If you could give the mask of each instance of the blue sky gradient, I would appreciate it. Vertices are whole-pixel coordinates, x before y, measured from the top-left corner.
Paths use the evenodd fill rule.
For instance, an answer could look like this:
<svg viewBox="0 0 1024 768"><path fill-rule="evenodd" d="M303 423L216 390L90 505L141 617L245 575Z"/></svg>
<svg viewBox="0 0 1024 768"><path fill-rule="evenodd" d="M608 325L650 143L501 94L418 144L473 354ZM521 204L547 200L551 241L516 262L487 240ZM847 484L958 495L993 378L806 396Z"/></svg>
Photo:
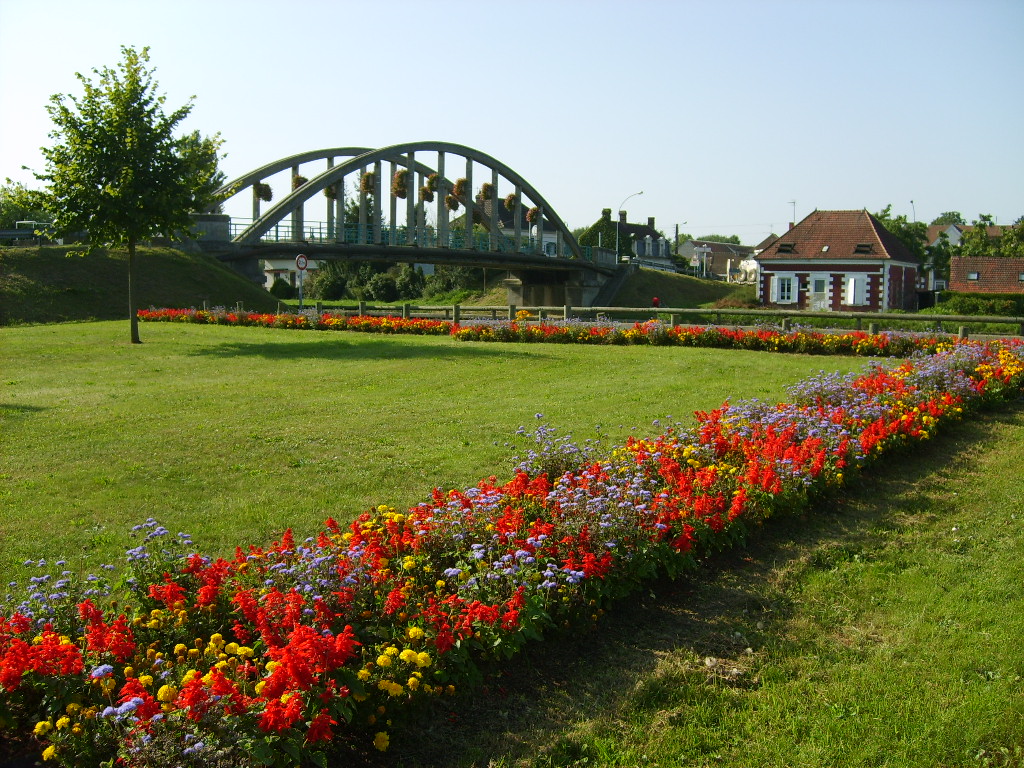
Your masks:
<svg viewBox="0 0 1024 768"><path fill-rule="evenodd" d="M225 138L223 169L230 178L292 153L330 146L382 146L420 140L448 141L474 147L510 165L533 184L571 227L585 226L638 190L627 206L631 222L653 218L664 232L735 234L751 245L816 209L880 209L891 202L894 213L929 221L943 211L960 210L969 220L987 212L1006 224L1024 214L1024 3L1019 0L860 0L784 0L703 2L568 0L501 2L382 0L371 2L180 0L174 3L43 0L0 0L0 177L39 186L25 166L39 170L51 125L45 106L52 93L82 93L74 73L118 64L121 45L147 46L169 110L196 96L186 128ZM228 206L234 215L248 216L248 204Z"/></svg>

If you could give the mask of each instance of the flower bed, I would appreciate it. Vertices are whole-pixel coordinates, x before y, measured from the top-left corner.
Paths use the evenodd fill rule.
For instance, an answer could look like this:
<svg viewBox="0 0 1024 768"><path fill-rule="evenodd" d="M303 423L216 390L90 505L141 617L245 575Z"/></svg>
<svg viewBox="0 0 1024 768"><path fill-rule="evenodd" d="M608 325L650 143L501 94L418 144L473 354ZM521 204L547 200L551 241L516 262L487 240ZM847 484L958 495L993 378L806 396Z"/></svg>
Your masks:
<svg viewBox="0 0 1024 768"><path fill-rule="evenodd" d="M612 451L555 437L545 426L532 433L537 444L506 483L491 477L466 490L438 491L404 513L383 505L362 514L346 528L329 519L318 536L296 542L290 530L269 547L238 548L230 559L201 555L186 534L173 535L153 519L137 527L138 546L129 550L117 584L113 566L80 580L61 563L26 562L32 578L0 607L0 724L35 736L44 757L65 765L92 764L119 755L126 765L149 765L165 759L188 764L323 764L335 743L357 741L386 750L393 718L418 700L443 695L476 679L480 661L509 658L553 627L595 622L606 606L653 577L683 573L705 554L730 545L771 515L804 511L817 496L840 489L849 477L901 447L926 439L966 410L1020 396L1024 386L1024 350L1019 343L948 345L888 368L873 366L865 374L814 376L793 387L787 403L745 402L698 414L693 428L672 427L652 439L632 439Z"/></svg>
<svg viewBox="0 0 1024 768"><path fill-rule="evenodd" d="M613 323L572 320L559 322L491 321L464 323L420 318L406 319L394 316L348 316L330 313L276 314L186 309L151 309L138 311L139 320L323 330L351 330L369 332L446 335L465 341L573 343L627 345L687 346L812 354L834 354L873 357L905 357L916 351L933 353L942 345L963 343L958 337L940 334L898 332L870 334L862 331L831 333L807 329L783 330L768 328L749 330L710 326L672 326L653 320L624 327Z"/></svg>

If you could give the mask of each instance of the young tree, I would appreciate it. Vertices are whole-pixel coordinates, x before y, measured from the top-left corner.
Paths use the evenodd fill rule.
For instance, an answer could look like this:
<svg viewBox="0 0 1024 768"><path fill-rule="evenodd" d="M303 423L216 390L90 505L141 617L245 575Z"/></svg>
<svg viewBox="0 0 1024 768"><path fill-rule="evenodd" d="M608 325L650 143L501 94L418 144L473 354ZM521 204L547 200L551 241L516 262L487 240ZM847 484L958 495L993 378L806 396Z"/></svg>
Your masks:
<svg viewBox="0 0 1024 768"><path fill-rule="evenodd" d="M168 115L164 111L165 96L158 95L147 48L121 47L122 61L114 68L93 69L98 82L76 72L85 92L80 98L55 93L46 107L56 128L49 134L55 145L42 150L48 167L36 177L48 183L47 198L50 215L56 229L64 233L87 232L90 249L114 245L128 248L128 295L131 343L140 343L134 293L136 244L156 236L181 237L190 225L192 212L212 210L218 203L213 194L224 180L217 167L221 142L219 135L205 138L194 132L176 138L174 131L192 110L192 100Z"/></svg>

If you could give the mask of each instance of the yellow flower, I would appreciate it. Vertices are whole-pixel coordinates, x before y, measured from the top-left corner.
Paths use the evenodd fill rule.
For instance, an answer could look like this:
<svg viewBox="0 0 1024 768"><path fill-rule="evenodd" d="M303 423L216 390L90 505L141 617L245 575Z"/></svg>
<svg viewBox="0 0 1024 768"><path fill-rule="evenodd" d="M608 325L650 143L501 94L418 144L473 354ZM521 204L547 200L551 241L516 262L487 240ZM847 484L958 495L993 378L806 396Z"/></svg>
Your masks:
<svg viewBox="0 0 1024 768"><path fill-rule="evenodd" d="M392 662L391 657L385 654L379 655L376 661L377 665L383 667L387 667L391 666Z"/></svg>
<svg viewBox="0 0 1024 768"><path fill-rule="evenodd" d="M407 635L410 640L415 640L422 639L425 635L424 631L419 627L412 626L407 629Z"/></svg>
<svg viewBox="0 0 1024 768"><path fill-rule="evenodd" d="M234 655L238 655L240 648L237 643L231 642L226 645L224 649L227 654Z"/></svg>
<svg viewBox="0 0 1024 768"><path fill-rule="evenodd" d="M375 734L373 742L375 748L380 751L387 751L389 744L389 735L385 732L379 732Z"/></svg>
<svg viewBox="0 0 1024 768"><path fill-rule="evenodd" d="M410 663L416 663L417 661L418 654L414 651L410 649L406 649L401 652L399 657L403 662Z"/></svg>
<svg viewBox="0 0 1024 768"><path fill-rule="evenodd" d="M56 730L62 730L66 728L70 725L71 721L67 716L63 716L56 721L55 726Z"/></svg>
<svg viewBox="0 0 1024 768"><path fill-rule="evenodd" d="M416 690L420 685L420 680L415 677L410 677L407 682L407 687L411 690Z"/></svg>
<svg viewBox="0 0 1024 768"><path fill-rule="evenodd" d="M183 655L187 653L189 649L184 643L179 643L174 646L174 655Z"/></svg>
<svg viewBox="0 0 1024 768"><path fill-rule="evenodd" d="M174 686L170 685L163 685L158 691L156 699L162 702L172 702L176 699L178 692Z"/></svg>
<svg viewBox="0 0 1024 768"><path fill-rule="evenodd" d="M395 646L390 646L386 649L385 653L390 656L395 656L399 655L399 649Z"/></svg>
<svg viewBox="0 0 1024 768"><path fill-rule="evenodd" d="M53 759L55 756L57 751L56 746L51 744L43 751L42 756L43 760L46 761Z"/></svg>
<svg viewBox="0 0 1024 768"><path fill-rule="evenodd" d="M38 721L33 730L34 735L38 737L45 736L53 728L53 724L49 721Z"/></svg>
<svg viewBox="0 0 1024 768"><path fill-rule="evenodd" d="M420 652L417 656L416 662L418 666L423 667L427 667L432 664L432 660L429 654L425 652Z"/></svg>
<svg viewBox="0 0 1024 768"><path fill-rule="evenodd" d="M369 679L371 675L369 671L365 669L361 669L357 674L358 680L365 681Z"/></svg>
<svg viewBox="0 0 1024 768"><path fill-rule="evenodd" d="M144 674L139 676L138 680L144 687L148 687L152 685L154 680L152 676Z"/></svg>

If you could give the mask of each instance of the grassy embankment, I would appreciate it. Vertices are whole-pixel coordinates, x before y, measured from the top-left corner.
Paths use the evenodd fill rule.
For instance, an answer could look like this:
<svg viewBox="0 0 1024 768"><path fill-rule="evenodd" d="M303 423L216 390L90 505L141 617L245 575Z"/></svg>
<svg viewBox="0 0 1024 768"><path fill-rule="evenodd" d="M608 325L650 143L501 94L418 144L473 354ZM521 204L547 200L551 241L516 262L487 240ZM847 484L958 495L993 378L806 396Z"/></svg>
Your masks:
<svg viewBox="0 0 1024 768"><path fill-rule="evenodd" d="M126 318L128 311L127 288L127 253L123 251L103 251L87 256L70 255L76 250L69 246L0 248L0 324L42 323ZM212 257L201 254L191 254L169 248L140 247L137 256L136 304L140 308L201 306L204 300L212 306L233 306L240 300L247 309L271 311L278 305L272 296Z"/></svg>

